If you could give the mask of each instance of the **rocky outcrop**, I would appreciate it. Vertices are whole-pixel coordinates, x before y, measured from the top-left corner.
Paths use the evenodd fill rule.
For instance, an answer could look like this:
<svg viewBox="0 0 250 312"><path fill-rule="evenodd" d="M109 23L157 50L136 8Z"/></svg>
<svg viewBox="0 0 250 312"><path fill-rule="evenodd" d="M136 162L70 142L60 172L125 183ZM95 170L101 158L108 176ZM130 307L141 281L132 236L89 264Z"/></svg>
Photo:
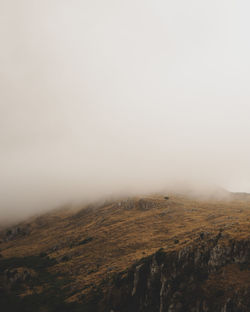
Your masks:
<svg viewBox="0 0 250 312"><path fill-rule="evenodd" d="M4 272L5 285L8 287L12 287L17 284L29 282L30 280L36 276L36 274L34 270L27 268L23 267L19 267L19 268L10 269L6 269Z"/></svg>
<svg viewBox="0 0 250 312"><path fill-rule="evenodd" d="M162 250L147 258L143 259L133 266L128 272L118 275L115 279L102 305L106 309L102 311L127 312L216 312L245 312L249 311L250 303L250 239L234 240L224 239L222 234L220 233L212 238L209 234L201 234L195 243L189 245L172 252L166 252Z"/></svg>
<svg viewBox="0 0 250 312"><path fill-rule="evenodd" d="M30 232L29 226L27 225L23 226L17 226L9 228L3 233L2 238L3 241L6 242L22 237L28 235Z"/></svg>
<svg viewBox="0 0 250 312"><path fill-rule="evenodd" d="M127 210L137 209L143 211L151 209L155 206L155 204L152 200L144 198L138 200L130 199L125 200L118 203L118 207L119 206L125 207L123 208Z"/></svg>

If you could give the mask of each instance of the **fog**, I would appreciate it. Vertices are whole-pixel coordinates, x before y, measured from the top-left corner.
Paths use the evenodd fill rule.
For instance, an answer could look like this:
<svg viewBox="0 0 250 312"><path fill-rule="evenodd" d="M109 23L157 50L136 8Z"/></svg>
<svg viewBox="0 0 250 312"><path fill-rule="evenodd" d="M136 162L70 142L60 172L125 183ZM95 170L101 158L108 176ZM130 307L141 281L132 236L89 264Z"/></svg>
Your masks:
<svg viewBox="0 0 250 312"><path fill-rule="evenodd" d="M71 0L0 0L0 45L0 215L0 220L22 217L73 201L87 201L112 196L160 191L179 183L190 183L194 185L216 185L232 191L250 191L250 146L249 142L250 128L249 118L250 114L250 72L249 1L243 0L179 1L157 0Z"/></svg>

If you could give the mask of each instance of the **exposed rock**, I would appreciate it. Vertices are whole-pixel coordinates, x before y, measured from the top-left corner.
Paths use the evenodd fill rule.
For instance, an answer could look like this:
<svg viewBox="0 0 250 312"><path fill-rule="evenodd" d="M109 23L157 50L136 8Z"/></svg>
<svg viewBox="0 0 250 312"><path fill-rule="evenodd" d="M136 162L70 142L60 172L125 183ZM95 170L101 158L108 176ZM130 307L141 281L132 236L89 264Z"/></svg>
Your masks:
<svg viewBox="0 0 250 312"><path fill-rule="evenodd" d="M88 237L84 239L77 243L77 245L84 245L92 241L93 239L93 237Z"/></svg>
<svg viewBox="0 0 250 312"><path fill-rule="evenodd" d="M18 283L22 283L30 281L30 280L36 276L36 274L34 270L23 267L17 267L19 268L12 269L8 269L4 271L4 275L6 282L6 284L10 286L11 288L14 284Z"/></svg>
<svg viewBox="0 0 250 312"><path fill-rule="evenodd" d="M71 256L69 255L64 255L60 260L60 262L66 262L70 260L71 258Z"/></svg>
<svg viewBox="0 0 250 312"><path fill-rule="evenodd" d="M135 201L133 200L127 199L129 200L125 200L121 202L121 207L122 205L125 209L126 210L131 210L135 208Z"/></svg>
<svg viewBox="0 0 250 312"><path fill-rule="evenodd" d="M58 245L53 246L50 250L52 252L54 252L60 249L60 246Z"/></svg>
<svg viewBox="0 0 250 312"><path fill-rule="evenodd" d="M148 210L154 207L155 203L149 199L143 198L139 200L130 199L126 200L125 200L119 203L119 206L123 206L126 210L138 209L144 211L144 210Z"/></svg>
<svg viewBox="0 0 250 312"><path fill-rule="evenodd" d="M238 288L228 285L228 287L220 288L220 279L225 277L222 268L228 268L228 266L233 265L235 270L241 272L242 268L240 265L244 265L245 269L244 273L248 278L249 283L250 283L250 240L246 240L223 242L221 233L213 237L209 235L201 233L202 241L198 244L193 244L184 247L178 251L169 252L165 252L161 249L155 254L140 261L128 271L127 275L120 276L116 282L116 287L112 286L109 295L102 304L106 307L121 312L185 312L189 311L198 312L245 312L249 311L250 301L250 284L245 284L239 283ZM233 285L237 284L237 274L236 281L231 284ZM214 279L214 284L210 281Z"/></svg>
<svg viewBox="0 0 250 312"><path fill-rule="evenodd" d="M151 209L154 205L154 203L149 200L144 199L140 199L138 202L138 208L141 210L147 210Z"/></svg>
<svg viewBox="0 0 250 312"><path fill-rule="evenodd" d="M18 226L10 228L6 230L3 239L6 243L7 242L11 240L18 239L16 238L22 237L28 235L30 231L28 225L24 226Z"/></svg>

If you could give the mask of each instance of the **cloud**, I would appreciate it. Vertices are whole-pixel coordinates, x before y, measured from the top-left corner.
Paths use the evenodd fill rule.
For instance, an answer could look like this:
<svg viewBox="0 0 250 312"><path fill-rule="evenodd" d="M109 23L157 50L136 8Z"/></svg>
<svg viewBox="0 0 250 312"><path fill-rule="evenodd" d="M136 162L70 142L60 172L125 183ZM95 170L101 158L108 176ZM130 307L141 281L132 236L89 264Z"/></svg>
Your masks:
<svg viewBox="0 0 250 312"><path fill-rule="evenodd" d="M183 0L175 3L163 1L76 1L37 1L25 0L21 2L10 0L1 2L0 11L4 26L1 30L0 115L1 130L0 135L1 160L0 201L0 219L9 216L23 216L74 200L89 200L122 193L151 192L181 181L216 184L232 190L249 191L249 161L249 92L250 42L248 38L249 20L246 14L249 4L245 1L238 3L234 1L187 2Z"/></svg>

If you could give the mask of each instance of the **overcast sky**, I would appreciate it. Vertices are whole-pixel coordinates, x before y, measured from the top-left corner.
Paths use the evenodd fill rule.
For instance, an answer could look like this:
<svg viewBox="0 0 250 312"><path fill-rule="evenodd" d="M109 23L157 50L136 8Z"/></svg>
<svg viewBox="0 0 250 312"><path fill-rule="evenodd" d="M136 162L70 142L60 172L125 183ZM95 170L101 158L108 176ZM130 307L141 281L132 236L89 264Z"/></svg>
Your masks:
<svg viewBox="0 0 250 312"><path fill-rule="evenodd" d="M250 191L250 35L250 2L246 0L174 0L19 0L0 0L0 150L0 217L33 211L74 199L94 198L99 196L127 191L153 191L163 188L172 181L200 181L206 183L213 183L234 191Z"/></svg>

